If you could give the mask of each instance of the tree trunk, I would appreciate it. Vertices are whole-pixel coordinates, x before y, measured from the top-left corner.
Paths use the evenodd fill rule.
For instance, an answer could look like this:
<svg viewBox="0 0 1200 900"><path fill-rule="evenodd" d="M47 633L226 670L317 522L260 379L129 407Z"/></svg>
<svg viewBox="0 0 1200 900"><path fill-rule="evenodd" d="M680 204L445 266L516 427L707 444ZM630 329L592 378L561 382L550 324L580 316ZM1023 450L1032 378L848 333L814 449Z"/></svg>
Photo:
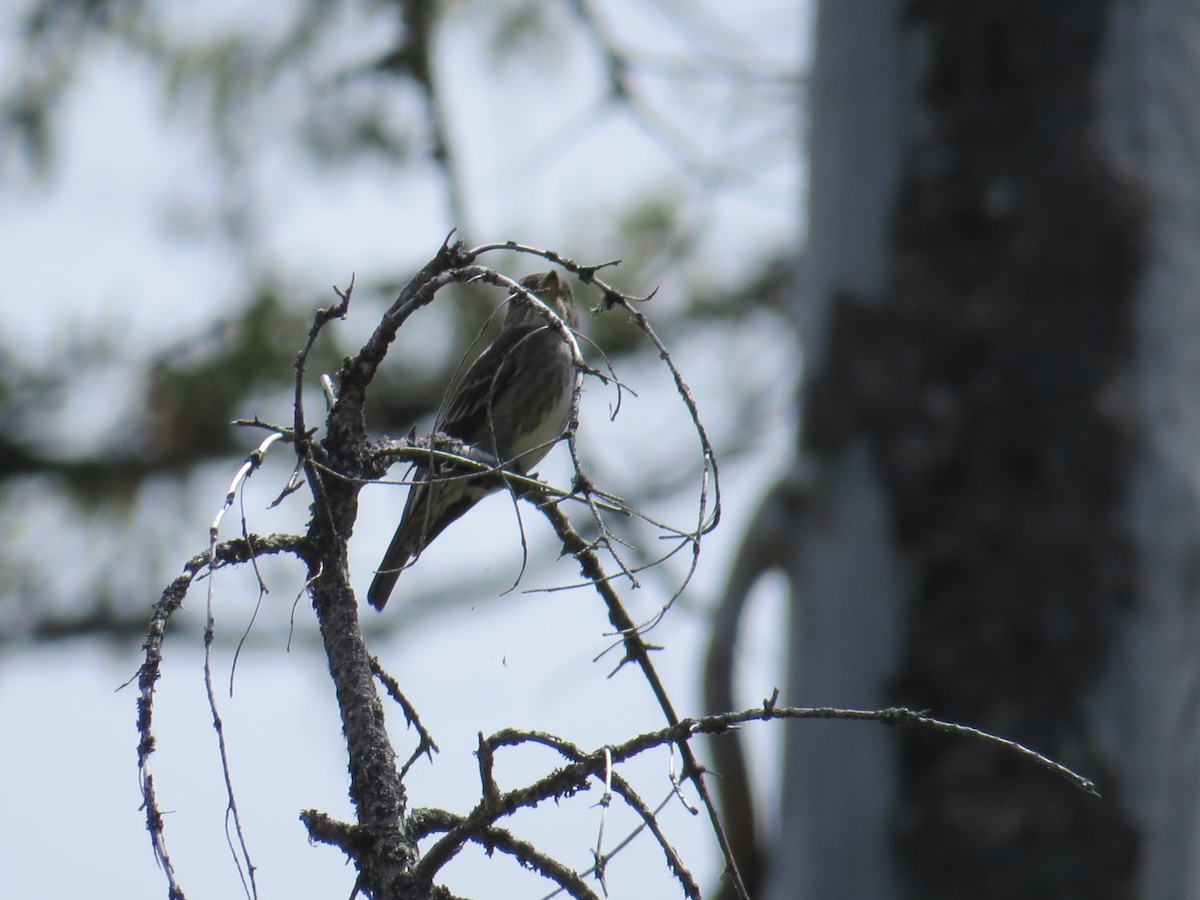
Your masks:
<svg viewBox="0 0 1200 900"><path fill-rule="evenodd" d="M1137 593L1115 643L1110 668L1093 708L1093 722L1116 765L1125 797L1135 814L1143 846L1140 896L1153 900L1200 896L1200 717L1196 706L1200 681L1200 414L1200 44L1200 12L1191 0L1126 0L1115 5L1104 78L1103 126L1117 161L1141 187L1148 208L1147 257L1135 304L1134 341L1136 364L1123 400L1131 410L1139 438L1129 474L1127 522L1138 558Z"/></svg>
<svg viewBox="0 0 1200 900"><path fill-rule="evenodd" d="M1183 1L1005 0L834 1L821 4L811 91L810 214L800 322L807 342L800 459L814 486L794 530L792 665L784 701L792 704L911 705L1024 742L1097 780L1104 797L1098 801L1007 753L942 736L880 734L858 726L788 729L781 835L771 879L771 897L1176 897L1197 895L1196 635L1200 514L1199 350L1190 319L1200 317L1200 147L1191 123L1200 121L1200 19Z"/></svg>
<svg viewBox="0 0 1200 900"><path fill-rule="evenodd" d="M838 0L820 5L810 94L808 234L797 316L808 370L819 374L830 364L831 337L846 301L877 308L887 287L889 215L900 175L905 95L900 0ZM885 702L886 686L897 660L901 592L892 560L887 512L875 456L862 431L816 461L805 438L800 451L802 474L793 480L810 484L794 534L789 576L794 591L790 630L791 668L784 701L791 705L879 706ZM787 729L780 832L768 897L868 897L887 900L894 884L887 827L895 792L895 745L890 734L841 721ZM805 433L815 418L803 384L800 417Z"/></svg>

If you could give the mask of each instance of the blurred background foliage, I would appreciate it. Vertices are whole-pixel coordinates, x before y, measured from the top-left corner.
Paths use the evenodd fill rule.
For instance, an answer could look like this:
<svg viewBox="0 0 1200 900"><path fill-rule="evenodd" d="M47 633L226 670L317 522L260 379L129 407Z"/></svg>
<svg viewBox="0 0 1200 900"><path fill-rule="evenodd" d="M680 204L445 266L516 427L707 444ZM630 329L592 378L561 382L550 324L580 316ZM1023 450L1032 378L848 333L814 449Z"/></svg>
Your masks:
<svg viewBox="0 0 1200 900"><path fill-rule="evenodd" d="M755 356L757 335L786 333L785 298L792 285L798 199L801 12L793 3L754 4L740 11L712 2L354 0L261 5L31 0L6 12L0 90L0 177L9 197L0 213L14 217L54 192L69 141L89 140L69 126L75 98L106 65L150 92L176 175L146 214L159 238L173 244L212 248L228 274L210 284L137 282L101 318L75 315L70 296L57 306L10 294L10 315L53 317L53 343L33 350L4 330L0 344L0 641L82 634L125 636L141 632L148 602L180 563L178 547L201 548L194 510L216 508L212 486L226 480L259 437L231 427L231 419L256 415L288 421L294 358L315 307L331 301L326 278L313 281L310 247L339 246L330 267L348 259L357 273L356 308L381 309L453 226L470 242L528 239L586 262L622 256L611 280L633 294L663 288L648 313L668 340L725 333L731 352ZM371 428L402 435L434 409L451 372L495 304L463 288L434 312L416 352L392 353L373 396ZM337 231L289 242L288 176L349 197L365 193L402 198L419 244L397 234L386 270ZM794 369L728 380L736 415L714 433L719 453L736 456L753 450L769 384L788 384ZM486 195L500 182L551 167L583 147L596 155L607 208L597 208L567 179L552 193ZM372 323L366 315L346 328L328 329L310 360L309 373L333 372ZM617 362L647 349L627 323L607 316L590 324L590 334ZM165 338L143 339L138 317L173 319L179 300L193 309ZM81 299L96 289L85 267L71 281ZM335 268L343 287L352 271Z"/></svg>

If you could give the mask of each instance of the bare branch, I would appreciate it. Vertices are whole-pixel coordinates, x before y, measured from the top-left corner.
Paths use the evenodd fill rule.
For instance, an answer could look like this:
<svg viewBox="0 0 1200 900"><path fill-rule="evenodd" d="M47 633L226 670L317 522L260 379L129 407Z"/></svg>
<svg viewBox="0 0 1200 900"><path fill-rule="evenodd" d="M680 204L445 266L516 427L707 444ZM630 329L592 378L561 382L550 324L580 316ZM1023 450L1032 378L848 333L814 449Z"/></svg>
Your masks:
<svg viewBox="0 0 1200 900"><path fill-rule="evenodd" d="M468 838L479 844L488 852L498 849L514 857L525 867L533 870L559 885L560 890L579 900L599 900L598 896L590 889L578 874L527 842L515 837L507 830L488 825L473 830ZM437 832L446 832L463 827L466 821L464 817L441 810L418 809L410 816L410 826L418 837L426 837Z"/></svg>
<svg viewBox="0 0 1200 900"><path fill-rule="evenodd" d="M346 568L345 540L354 525L357 492L398 460L409 459L429 466L435 458L460 470L430 470L440 478L496 479L516 497L532 500L550 520L566 550L576 555L585 574L608 604L609 617L625 648L624 660L639 664L670 724L680 721L650 660L648 648L608 581L594 549L603 545L633 584L633 573L621 561L602 514L632 512L626 505L595 489L582 466L574 440L583 373L619 382L588 367L570 328L529 289L494 270L471 264L477 253L447 239L436 255L401 291L357 356L347 360L326 395L331 400L322 440L314 442L302 409L305 360L324 326L347 312L353 285L337 292L340 303L317 312L296 362L294 425L290 430L274 429L240 470L210 530L210 558L217 558L216 538L222 520L242 484L275 442L290 441L313 496L313 513L303 545L310 592L336 691L350 758L351 792L358 824L346 827L314 814L305 814L314 839L333 842L351 854L360 873L358 888L372 896L391 884L430 885L438 870L469 840L506 848L523 861L530 861L569 891L573 884L549 861L494 827L495 819L547 791L562 797L587 787L589 768L564 777L558 772L523 791L502 793L492 775L492 745L480 739L479 756L483 801L471 815L453 825L419 860L414 838L406 829L404 779L417 758L437 749L398 685L366 651ZM363 422L363 406L369 386L400 326L448 284L480 281L500 286L540 311L570 349L576 372L567 438L575 468L574 489L568 494L508 468L509 463L435 435L426 440L369 445ZM418 747L398 771L374 680L378 678L418 732ZM699 896L698 888L635 790L610 768L611 786L637 811L660 845L688 896ZM255 897L254 869L246 850L228 769L224 734L206 661L206 681L225 772L230 813L240 846L239 869L246 872L247 894ZM681 541L674 551L689 545L698 553L700 538L719 517L719 492L713 516L708 515L708 476L717 476L706 434L698 428L705 461L697 528L689 532L663 528ZM696 786L723 847L726 843L699 766L684 737L677 739L686 777ZM581 266L550 251L532 251L555 260L604 292L603 309L633 302L595 278L602 266ZM571 527L557 505L567 498L586 503L600 536L589 545ZM646 329L667 361L697 426L700 420L685 384L647 324ZM214 635L213 587L210 579L206 648ZM598 875L606 862L601 838L595 852ZM261 552L247 534L247 560ZM150 748L148 703L143 743ZM736 867L726 848L727 865L737 884ZM148 771L143 781L153 790Z"/></svg>
<svg viewBox="0 0 1200 900"><path fill-rule="evenodd" d="M432 754L439 751L438 746L423 725L415 708L404 695L395 679L384 670L377 657L372 657L371 662L373 671L390 696L400 705L408 725L416 729L419 737L418 745L400 770L400 776L402 781L411 767L420 756L425 755L433 762Z"/></svg>
<svg viewBox="0 0 1200 900"><path fill-rule="evenodd" d="M185 565L183 573L168 586L156 604L143 643L144 658L136 676L139 690L137 705L138 749L138 766L147 824L155 854L168 880L169 896L174 900L185 896L177 881L165 840L162 814L149 764L150 757L156 749L156 740L152 731L155 687L161 674L162 650L168 624L172 616L181 606L191 585L199 573L233 563L243 563L255 556L287 552L306 559L309 549L303 538L289 534L228 541L190 559Z"/></svg>
<svg viewBox="0 0 1200 900"><path fill-rule="evenodd" d="M651 747L687 739L694 734L724 734L737 725L756 720L785 719L836 719L856 721L875 721L886 725L928 729L958 736L975 738L1004 748L1060 776L1077 788L1098 797L1098 790L1092 781L1061 764L1015 741L972 727L933 718L922 712L900 707L871 710L844 709L829 707L803 708L776 707L772 699L764 702L762 707L686 720L668 729L640 736L624 744L613 747L614 758L620 761Z"/></svg>
<svg viewBox="0 0 1200 900"><path fill-rule="evenodd" d="M680 721L673 704L649 656L650 650L610 584L595 552L571 526L565 515L549 497L529 489L532 502L543 512L562 542L564 552L575 556L585 577L591 580L607 607L610 622L620 636L626 652L622 662L633 662L639 666L668 722L674 727ZM724 857L728 874L740 897L749 897L741 881L727 836L704 779L704 772L685 737L681 736L676 743L685 763L684 777L692 781L706 810Z"/></svg>

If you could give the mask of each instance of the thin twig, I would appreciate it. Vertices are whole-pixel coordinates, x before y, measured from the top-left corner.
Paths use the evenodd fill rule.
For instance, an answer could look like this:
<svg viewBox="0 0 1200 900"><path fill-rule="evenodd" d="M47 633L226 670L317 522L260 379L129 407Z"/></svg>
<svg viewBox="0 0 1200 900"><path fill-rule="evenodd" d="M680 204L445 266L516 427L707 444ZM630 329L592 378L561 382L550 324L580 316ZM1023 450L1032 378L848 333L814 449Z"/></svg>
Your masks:
<svg viewBox="0 0 1200 900"><path fill-rule="evenodd" d="M647 681L664 715L672 727L680 721L673 704L650 658L650 651L623 605L608 581L598 558L593 550L571 526L565 515L548 497L532 495L531 499L547 518L562 542L564 551L575 556L585 577L591 580L607 607L610 622L621 636L626 651L622 662L631 661L638 665ZM724 857L728 874L739 898L750 900L739 873L727 835L704 778L704 771L685 737L681 737L677 743L685 764L684 776L692 782L706 811Z"/></svg>
<svg viewBox="0 0 1200 900"><path fill-rule="evenodd" d="M419 756L426 755L432 764L434 752L440 752L438 746L422 723L415 708L403 693L397 681L383 669L377 657L371 657L372 671L393 699L401 708L408 725L416 730L419 738L418 745L401 769L400 776L402 781Z"/></svg>

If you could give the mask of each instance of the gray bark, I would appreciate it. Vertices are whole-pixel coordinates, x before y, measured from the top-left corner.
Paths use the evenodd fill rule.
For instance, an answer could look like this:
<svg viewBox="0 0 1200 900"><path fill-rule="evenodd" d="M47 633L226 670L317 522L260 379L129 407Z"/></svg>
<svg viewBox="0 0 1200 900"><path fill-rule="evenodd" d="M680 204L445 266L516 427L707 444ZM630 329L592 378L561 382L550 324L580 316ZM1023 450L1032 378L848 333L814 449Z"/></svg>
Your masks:
<svg viewBox="0 0 1200 900"><path fill-rule="evenodd" d="M901 4L895 0L842 0L821 5L816 32L816 56L810 86L808 234L797 314L808 371L822 367L829 319L835 297L851 296L866 304L877 302L885 285L888 221L899 176L905 86L900 22ZM824 464L803 456L801 466L818 487L795 534L790 576L794 596L790 628L791 670L784 701L790 705L882 706L897 653L895 634L899 606L889 557L886 516L869 449L860 442ZM781 831L767 897L890 897L892 881L886 817L893 798L895 749L887 732L831 721L815 728L788 728L785 738Z"/></svg>
<svg viewBox="0 0 1200 900"><path fill-rule="evenodd" d="M1143 437L1134 467L1130 517L1140 561L1139 599L1115 648L1113 668L1094 705L1095 722L1118 763L1125 795L1135 811L1144 846L1141 896L1153 900L1200 896L1200 613L1196 602L1200 589L1200 9L1190 0L1145 0L1118 4L1104 82L1104 111L1107 136L1116 158L1147 193L1150 216L1150 253L1137 301L1137 364L1129 391L1118 399L1130 410Z"/></svg>
<svg viewBox="0 0 1200 900"><path fill-rule="evenodd" d="M1028 0L885 2L830 1L820 5L811 98L809 231L798 311L809 373L799 395L803 429L797 467L812 487L792 531L792 663L783 703L820 705L915 705L1022 740L1099 780L1106 798L1096 802L999 754L938 739L890 738L860 727L802 727L787 730L781 832L771 857L768 897L1200 897L1197 733L1200 729L1200 402L1200 27L1200 12L1186 0L1039 3Z"/></svg>

